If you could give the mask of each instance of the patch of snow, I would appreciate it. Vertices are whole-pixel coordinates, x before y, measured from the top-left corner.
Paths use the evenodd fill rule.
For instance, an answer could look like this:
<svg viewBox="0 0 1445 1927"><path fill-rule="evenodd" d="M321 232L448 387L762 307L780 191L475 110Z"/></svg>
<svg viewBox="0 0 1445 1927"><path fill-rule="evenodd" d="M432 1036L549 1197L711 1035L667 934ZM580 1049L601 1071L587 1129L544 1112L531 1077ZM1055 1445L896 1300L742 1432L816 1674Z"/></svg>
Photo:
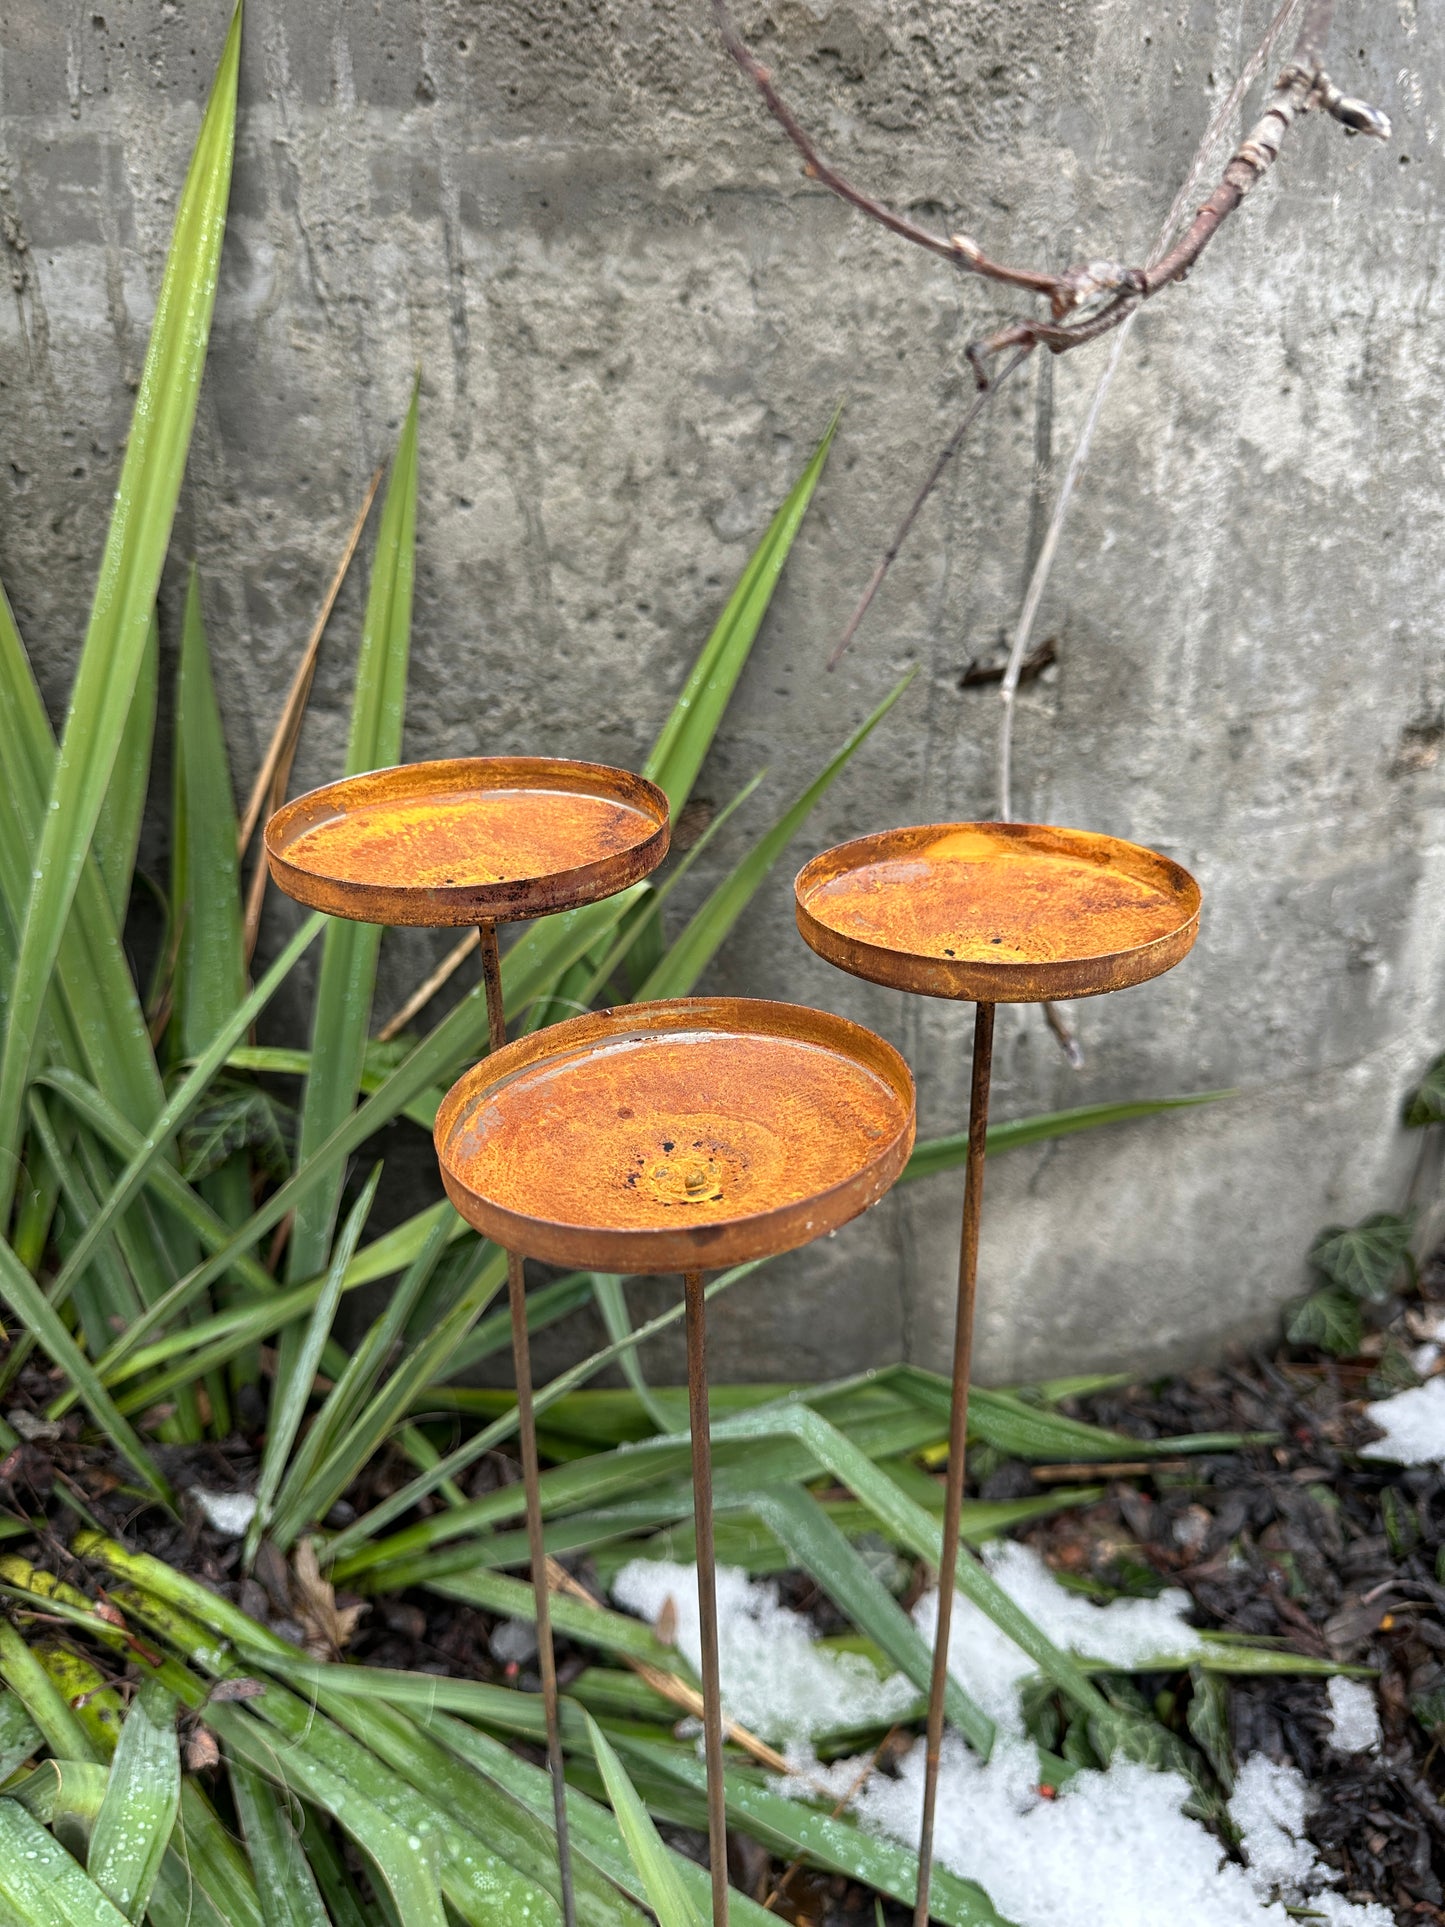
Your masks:
<svg viewBox="0 0 1445 1927"><path fill-rule="evenodd" d="M523 1665L533 1659L539 1650L535 1623L529 1619L512 1618L501 1621L490 1634L489 1649L493 1658L503 1664Z"/></svg>
<svg viewBox="0 0 1445 1927"><path fill-rule="evenodd" d="M214 1493L196 1485L188 1489L207 1521L218 1532L227 1537L240 1537L245 1534L255 1515L257 1503L255 1495L243 1492Z"/></svg>
<svg viewBox="0 0 1445 1927"><path fill-rule="evenodd" d="M1184 1619L1192 1601L1182 1590L1167 1591L1152 1599L1123 1598L1101 1605L1060 1585L1037 1552L1025 1545L1003 1539L984 1548L983 1559L993 1577L1014 1602L1054 1644L1083 1656L1112 1662L1125 1671L1162 1656L1187 1657L1201 1648L1199 1634ZM1033 1663L980 1608L956 1593L951 1630L949 1664L951 1674L1005 1732L1022 1733L1017 1700L1017 1685L1036 1670ZM913 1619L931 1649L937 1624L937 1594L931 1591L919 1600Z"/></svg>
<svg viewBox="0 0 1445 1927"><path fill-rule="evenodd" d="M1228 1861L1218 1840L1182 1810L1192 1790L1182 1777L1121 1760L1106 1771L1083 1770L1057 1792L1040 1789L1037 1752L1023 1734L1016 1687L1032 1665L982 1613L957 1598L949 1663L960 1683L992 1714L1001 1730L989 1762L981 1762L954 1732L944 1737L934 1841L940 1863L985 1888L998 1911L1019 1927L1293 1927L1287 1908L1301 1894L1330 1927L1394 1927L1387 1909L1349 1902L1325 1884L1337 1878L1301 1836L1308 1791L1298 1775L1256 1756L1242 1767L1231 1813L1244 1834L1249 1867ZM812 1736L856 1724L889 1722L917 1693L900 1675L882 1683L865 1661L820 1650L804 1617L781 1606L775 1588L735 1570L718 1569L720 1665L725 1706L732 1717L785 1747L798 1770L788 1786L802 1799L846 1798L861 1826L917 1849L921 1819L925 1748L917 1743L899 1765L897 1778L868 1770L868 1756L820 1765L806 1751ZM1100 1606L1062 1588L1031 1549L1003 1541L985 1554L994 1578L1056 1643L1126 1668L1165 1653L1184 1656L1200 1643L1183 1616L1189 1600L1182 1592ZM678 1647L695 1667L700 1661L695 1567L641 1559L624 1568L612 1585L616 1602L656 1625L672 1607ZM927 1639L936 1625L936 1599L929 1595L914 1615Z"/></svg>
<svg viewBox="0 0 1445 1927"><path fill-rule="evenodd" d="M1331 1720L1330 1744L1335 1751L1348 1754L1376 1751L1381 1741L1381 1725L1374 1691L1366 1682L1335 1676L1329 1679L1327 1689Z"/></svg>
<svg viewBox="0 0 1445 1927"><path fill-rule="evenodd" d="M1317 1860L1305 1833L1309 1799L1304 1777L1293 1767L1278 1765L1259 1752L1242 1764L1228 1806L1229 1815L1238 1828L1252 1886L1263 1899L1276 1892L1295 1902L1309 1883Z"/></svg>
<svg viewBox="0 0 1445 1927"><path fill-rule="evenodd" d="M887 1724L918 1698L917 1689L899 1673L881 1681L871 1663L858 1654L836 1654L819 1647L808 1619L780 1604L775 1586L752 1581L742 1569L717 1568L721 1693L727 1716L771 1743L787 1749L805 1749L815 1733L845 1725ZM670 1599L675 1611L675 1645L696 1671L701 1665L701 1649L695 1566L641 1559L619 1571L611 1588L616 1602L655 1625Z"/></svg>
<svg viewBox="0 0 1445 1927"><path fill-rule="evenodd" d="M1394 1927L1394 1917L1386 1907L1372 1903L1352 1903L1340 1894L1326 1890L1310 1896L1308 1904L1309 1912L1323 1919L1327 1927Z"/></svg>
<svg viewBox="0 0 1445 1927"><path fill-rule="evenodd" d="M1180 1811L1191 1790L1183 1778L1131 1763L1079 1774L1052 1800L1039 1792L1036 1754L1025 1740L1001 1739L986 1766L950 1733L942 1755L935 1827L936 1854L954 1872L983 1886L998 1911L1019 1927L1288 1927L1285 1907L1261 1901L1246 1869L1225 1861L1218 1840ZM920 1824L924 1767L922 1746L904 1759L898 1780L871 1775L854 1805L862 1825L916 1848ZM856 1775L858 1762L831 1769L842 1793ZM1387 1920L1345 1916L1339 1927L1390 1927Z"/></svg>
<svg viewBox="0 0 1445 1927"><path fill-rule="evenodd" d="M1408 1465L1434 1464L1445 1466L1445 1376L1439 1376L1421 1386L1365 1406L1365 1416L1384 1431L1385 1438L1361 1447L1361 1456Z"/></svg>

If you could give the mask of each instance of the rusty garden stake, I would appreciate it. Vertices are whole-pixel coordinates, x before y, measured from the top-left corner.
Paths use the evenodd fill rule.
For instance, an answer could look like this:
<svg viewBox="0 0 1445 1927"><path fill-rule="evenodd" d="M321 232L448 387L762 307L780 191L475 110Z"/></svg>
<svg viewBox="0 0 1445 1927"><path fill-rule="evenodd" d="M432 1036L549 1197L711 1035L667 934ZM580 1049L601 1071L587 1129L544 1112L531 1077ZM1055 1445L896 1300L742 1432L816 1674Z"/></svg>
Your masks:
<svg viewBox="0 0 1445 1927"><path fill-rule="evenodd" d="M893 1047L860 1026L810 1009L760 1000L687 998L585 1014L509 1044L459 1079L438 1109L434 1136L446 1190L463 1217L503 1247L573 1269L684 1276L713 1924L727 1927L728 1895L722 1711L719 1678L703 1271L752 1261L808 1243L869 1208L900 1175L914 1142L914 1091L908 1068Z"/></svg>
<svg viewBox="0 0 1445 1927"><path fill-rule="evenodd" d="M684 1272L690 1428L701 1655L700 1671L704 1702L704 1740L713 1918L724 1927L728 1919L728 1879L726 1845L726 1809L717 1617L704 1286L701 1271Z"/></svg>
<svg viewBox="0 0 1445 1927"><path fill-rule="evenodd" d="M1191 876L1173 861L1139 845L1080 831L1010 823L961 823L897 829L845 843L814 858L795 879L796 914L800 933L817 954L852 974L914 993L974 1001L975 1023L936 1633L930 1681L915 1927L928 1927L937 1787L966 1460L967 1417L988 1108L996 1004L1058 1001L1106 993L1159 975L1186 956L1197 934L1201 892Z"/></svg>
<svg viewBox="0 0 1445 1927"><path fill-rule="evenodd" d="M496 922L524 920L605 898L646 876L665 857L669 839L668 806L662 792L643 779L607 766L543 758L470 758L418 764L355 776L301 796L269 819L265 835L268 865L278 886L305 904L358 921L439 928L473 923L478 928L491 1054L506 1047L503 991ZM543 1535L522 1249L505 1241L521 1457L564 1927L576 1927L556 1675Z"/></svg>

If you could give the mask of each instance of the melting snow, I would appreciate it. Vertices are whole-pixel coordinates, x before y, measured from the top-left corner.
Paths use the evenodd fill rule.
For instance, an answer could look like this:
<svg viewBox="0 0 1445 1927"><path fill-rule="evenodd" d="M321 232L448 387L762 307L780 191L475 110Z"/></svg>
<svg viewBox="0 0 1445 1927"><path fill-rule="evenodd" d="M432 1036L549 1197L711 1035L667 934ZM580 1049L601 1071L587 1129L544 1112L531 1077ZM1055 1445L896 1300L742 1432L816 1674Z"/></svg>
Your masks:
<svg viewBox="0 0 1445 1927"><path fill-rule="evenodd" d="M1016 1688L1033 1666L980 1611L959 1597L955 1604L949 1663L959 1681L996 1719L1000 1736L986 1765L950 1732L943 1750L935 1835L939 1861L985 1887L998 1911L1018 1927L1289 1927L1288 1907L1303 1899L1329 1927L1394 1927L1387 1909L1349 1902L1327 1886L1336 1877L1301 1836L1309 1794L1299 1774L1256 1756L1242 1766L1230 1811L1243 1836L1248 1867L1227 1861L1217 1839L1182 1811L1191 1790L1182 1777L1121 1761L1106 1771L1082 1771L1054 1797L1040 1790L1037 1755L1023 1733ZM852 1809L862 1826L916 1847L922 1804L923 1748L915 1745L894 1777L865 1771L866 1759L841 1760L824 1769L805 1754L812 1735L854 1724L886 1723L917 1695L900 1675L882 1683L864 1660L819 1649L806 1618L780 1605L775 1588L732 1569L717 1573L723 1696L729 1714L799 1759L799 1797L854 1794ZM986 1554L995 1579L1056 1643L1125 1668L1164 1654L1182 1658L1200 1645L1184 1618L1186 1594L1097 1605L1060 1587L1030 1548L1002 1541ZM672 1600L679 1648L694 1666L700 1659L694 1567L636 1560L619 1574L612 1590L619 1604L656 1624ZM936 1597L928 1594L914 1613L926 1640L936 1626Z"/></svg>
<svg viewBox="0 0 1445 1927"><path fill-rule="evenodd" d="M1365 1416L1384 1431L1385 1438L1361 1447L1362 1456L1387 1460L1406 1465L1434 1463L1445 1467L1445 1376L1439 1376L1418 1387L1365 1407Z"/></svg>
<svg viewBox="0 0 1445 1927"><path fill-rule="evenodd" d="M1335 1675L1328 1681L1328 1696L1331 1721L1330 1744L1335 1751L1348 1754L1376 1751L1381 1739L1381 1726L1374 1691L1364 1682Z"/></svg>
<svg viewBox="0 0 1445 1927"><path fill-rule="evenodd" d="M257 1503L255 1495L243 1492L214 1493L193 1485L189 1490L206 1519L215 1531L230 1537L240 1537L245 1534L255 1514Z"/></svg>
<svg viewBox="0 0 1445 1927"><path fill-rule="evenodd" d="M1172 1589L1153 1599L1121 1599L1104 1606L1062 1587L1034 1549L1005 1539L986 1547L984 1561L1000 1586L1054 1644L1087 1657L1110 1661L1126 1671L1153 1657L1186 1658L1200 1649L1199 1635L1183 1617L1191 1604L1188 1593ZM949 1659L951 1674L1004 1731L1022 1736L1016 1689L1020 1682L1036 1671L1033 1663L977 1606L955 1593ZM937 1594L931 1591L920 1600L913 1618L931 1649L937 1624Z"/></svg>
<svg viewBox="0 0 1445 1927"><path fill-rule="evenodd" d="M900 1674L881 1682L868 1659L819 1648L807 1618L780 1605L775 1587L750 1580L742 1570L720 1567L716 1573L722 1689L726 1715L762 1738L787 1749L805 1749L815 1733L847 1724L887 1724L918 1698L917 1690ZM638 1559L621 1570L613 1583L613 1597L626 1609L656 1625L668 1599L674 1603L676 1645L695 1670L700 1668L701 1654L695 1566Z"/></svg>

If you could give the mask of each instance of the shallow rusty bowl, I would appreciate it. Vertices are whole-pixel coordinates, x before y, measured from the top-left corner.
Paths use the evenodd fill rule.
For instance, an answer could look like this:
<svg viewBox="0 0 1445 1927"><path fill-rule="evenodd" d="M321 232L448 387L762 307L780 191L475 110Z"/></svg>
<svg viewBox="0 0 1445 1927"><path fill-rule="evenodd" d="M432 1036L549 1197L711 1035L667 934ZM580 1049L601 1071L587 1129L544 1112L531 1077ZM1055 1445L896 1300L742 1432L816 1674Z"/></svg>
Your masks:
<svg viewBox="0 0 1445 1927"><path fill-rule="evenodd" d="M530 919L609 896L648 875L664 859L669 843L668 801L656 786L635 774L598 764L538 757L443 759L365 773L315 789L284 806L266 823L265 844L271 875L282 891L314 909L369 923L434 927Z"/></svg>
<svg viewBox="0 0 1445 1927"><path fill-rule="evenodd" d="M900 1175L914 1140L914 1086L902 1056L875 1034L842 1018L785 1003L733 998L696 998L647 1003L586 1014L517 1040L468 1071L447 1094L436 1117L435 1141L447 1194L470 1224L508 1249L564 1266L625 1274L714 1269L792 1249L836 1228L872 1205Z"/></svg>
<svg viewBox="0 0 1445 1927"><path fill-rule="evenodd" d="M805 941L826 960L855 975L915 993L985 1002L1021 1003L1087 997L1139 983L1170 969L1188 953L1197 935L1201 894L1195 879L1177 863L1143 846L1078 830L1012 823L958 823L896 829L850 841L820 854L795 879L796 921Z"/></svg>

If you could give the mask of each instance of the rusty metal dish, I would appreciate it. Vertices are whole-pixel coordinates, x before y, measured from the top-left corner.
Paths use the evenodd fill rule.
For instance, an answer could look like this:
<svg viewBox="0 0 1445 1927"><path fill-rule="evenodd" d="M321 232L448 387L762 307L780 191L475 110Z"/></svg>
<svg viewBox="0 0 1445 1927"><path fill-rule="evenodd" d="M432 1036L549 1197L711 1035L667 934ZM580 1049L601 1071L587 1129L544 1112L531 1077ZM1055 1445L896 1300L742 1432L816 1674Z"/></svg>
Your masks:
<svg viewBox="0 0 1445 1927"><path fill-rule="evenodd" d="M366 773L318 788L284 806L266 823L265 844L272 878L283 891L312 908L367 923L432 927L530 919L609 896L648 875L664 858L669 842L668 804L659 788L639 776L601 764L535 757L444 759Z"/></svg>
<svg viewBox="0 0 1445 1927"><path fill-rule="evenodd" d="M1198 884L1179 864L1141 845L1078 830L1012 823L959 823L895 829L848 842L820 854L795 879L796 921L806 943L829 962L856 975L911 992L990 1003L1065 1000L1101 994L1151 979L1181 961L1196 940L1201 897Z"/></svg>
<svg viewBox="0 0 1445 1927"><path fill-rule="evenodd" d="M435 1141L447 1194L468 1222L506 1248L557 1264L622 1273L692 1272L744 1262L803 1245L872 1206L902 1172L914 1139L914 1082L901 1056L876 1034L839 1017L789 1004L737 998L693 998L634 1005L580 1016L515 1041L466 1073L447 1094L436 1117Z"/></svg>

